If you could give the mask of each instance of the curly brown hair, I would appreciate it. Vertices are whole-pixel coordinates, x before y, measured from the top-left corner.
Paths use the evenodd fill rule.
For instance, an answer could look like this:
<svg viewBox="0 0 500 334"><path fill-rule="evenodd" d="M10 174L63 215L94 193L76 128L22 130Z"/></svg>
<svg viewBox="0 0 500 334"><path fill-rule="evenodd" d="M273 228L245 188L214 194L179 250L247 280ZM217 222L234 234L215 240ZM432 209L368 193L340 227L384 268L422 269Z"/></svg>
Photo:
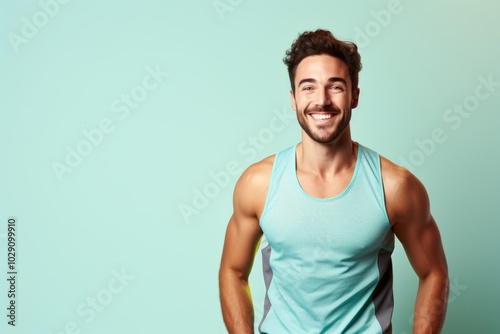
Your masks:
<svg viewBox="0 0 500 334"><path fill-rule="evenodd" d="M318 29L315 31L307 31L299 35L292 45L290 49L286 51L286 55L283 61L287 67L293 92L295 92L294 80L298 64L305 58L309 56L326 54L340 59L347 65L352 84L352 91L358 87L359 73L362 67L360 54L358 53L358 49L355 43L337 40L329 30Z"/></svg>

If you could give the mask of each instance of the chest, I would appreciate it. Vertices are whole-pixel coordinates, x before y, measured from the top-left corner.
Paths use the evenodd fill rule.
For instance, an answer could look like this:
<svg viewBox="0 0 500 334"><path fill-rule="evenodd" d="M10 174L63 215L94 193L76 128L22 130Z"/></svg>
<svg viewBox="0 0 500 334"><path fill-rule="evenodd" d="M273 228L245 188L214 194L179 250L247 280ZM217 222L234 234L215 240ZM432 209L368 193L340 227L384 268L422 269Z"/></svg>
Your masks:
<svg viewBox="0 0 500 334"><path fill-rule="evenodd" d="M361 258L379 250L383 245L390 228L386 217L375 202L351 194L340 200L329 202L295 198L289 194L286 201L275 201L270 207L262 224L262 228L267 240L274 250L292 257L301 258L313 257L317 260L326 259L337 259L341 261L346 261Z"/></svg>

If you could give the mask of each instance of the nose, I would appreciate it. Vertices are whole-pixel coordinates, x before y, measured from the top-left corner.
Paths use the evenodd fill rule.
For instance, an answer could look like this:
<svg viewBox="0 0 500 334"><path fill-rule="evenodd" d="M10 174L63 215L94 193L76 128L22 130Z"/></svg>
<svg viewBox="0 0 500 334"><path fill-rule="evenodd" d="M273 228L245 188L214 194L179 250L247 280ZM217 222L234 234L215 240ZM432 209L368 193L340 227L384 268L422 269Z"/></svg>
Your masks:
<svg viewBox="0 0 500 334"><path fill-rule="evenodd" d="M316 103L318 107L330 106L332 102L328 91L325 87L325 89L319 89L317 92L317 96Z"/></svg>

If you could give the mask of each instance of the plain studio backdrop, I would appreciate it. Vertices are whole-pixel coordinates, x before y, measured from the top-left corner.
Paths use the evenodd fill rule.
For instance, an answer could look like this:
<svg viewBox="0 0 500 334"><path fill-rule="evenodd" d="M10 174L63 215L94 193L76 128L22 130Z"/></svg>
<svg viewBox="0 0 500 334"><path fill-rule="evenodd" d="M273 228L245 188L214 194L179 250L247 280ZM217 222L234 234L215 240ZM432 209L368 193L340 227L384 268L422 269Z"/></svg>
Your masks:
<svg viewBox="0 0 500 334"><path fill-rule="evenodd" d="M499 191L500 59L498 3L492 0L475 1L381 0L363 2L317 1L312 2L223 0L171 1L111 1L25 0L0 4L1 57L0 140L1 149L0 250L2 277L8 277L8 218L16 220L16 297L8 297L10 282L0 279L1 331L11 333L225 333L219 304L217 275L226 225L232 211L232 190L239 175L248 165L300 141L300 129L290 106L288 77L282 57L300 31L329 28L339 38L358 43L364 68L360 74L360 103L353 113L352 138L413 171L426 186L431 199L432 211L440 227L450 269L451 291L444 333L492 333L500 331L499 310ZM417 280L399 242L393 255L395 307L393 320L394 334L410 333ZM264 289L260 257L258 253L251 277L257 323L262 315ZM15 304L15 328L8 324L11 301Z"/></svg>

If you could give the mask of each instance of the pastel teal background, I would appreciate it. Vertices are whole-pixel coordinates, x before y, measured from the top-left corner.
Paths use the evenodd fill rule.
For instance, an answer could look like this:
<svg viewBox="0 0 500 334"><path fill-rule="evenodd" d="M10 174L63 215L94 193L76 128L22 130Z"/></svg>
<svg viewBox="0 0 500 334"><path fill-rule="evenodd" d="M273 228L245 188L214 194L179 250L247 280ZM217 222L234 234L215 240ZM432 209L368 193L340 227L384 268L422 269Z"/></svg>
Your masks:
<svg viewBox="0 0 500 334"><path fill-rule="evenodd" d="M480 89L489 96L478 102L466 118L448 110L456 104L471 103L481 78L500 83L499 3L492 0L444 2L401 0L395 14L388 11L393 1L342 2L338 1L136 1L72 1L60 6L35 35L16 47L11 43L12 33L22 37L23 26L43 9L38 1L25 0L0 4L1 57L0 122L1 167L0 220L1 277L6 276L6 230L8 216L18 218L18 315L16 328L6 325L7 281L0 279L1 331L11 333L225 333L218 300L217 274L226 224L230 216L232 191L238 175L250 164L300 140L300 131L291 113L287 72L281 60L297 33L321 27L332 30L338 38L358 41L363 63L360 103L352 119L353 138L398 163L414 159L411 168L427 187L446 251L452 284L444 333L500 333L499 205L500 169L499 129L500 86ZM394 334L409 333L417 280L399 243L394 255L395 295ZM98 128L103 119L111 128L73 170L58 177L52 164L65 162L68 152L87 139L83 132ZM149 68L167 74L125 117L121 94L138 93ZM250 279L258 322L261 316L264 293L259 256ZM192 207L204 188L213 197L199 203L186 220L180 209ZM440 129L441 142L428 145L424 154L416 142L429 143L433 129ZM234 173L214 184L213 176L228 167ZM269 131L271 120L281 114L280 131ZM92 298L99 303L91 318ZM125 273L125 283L115 278Z"/></svg>

